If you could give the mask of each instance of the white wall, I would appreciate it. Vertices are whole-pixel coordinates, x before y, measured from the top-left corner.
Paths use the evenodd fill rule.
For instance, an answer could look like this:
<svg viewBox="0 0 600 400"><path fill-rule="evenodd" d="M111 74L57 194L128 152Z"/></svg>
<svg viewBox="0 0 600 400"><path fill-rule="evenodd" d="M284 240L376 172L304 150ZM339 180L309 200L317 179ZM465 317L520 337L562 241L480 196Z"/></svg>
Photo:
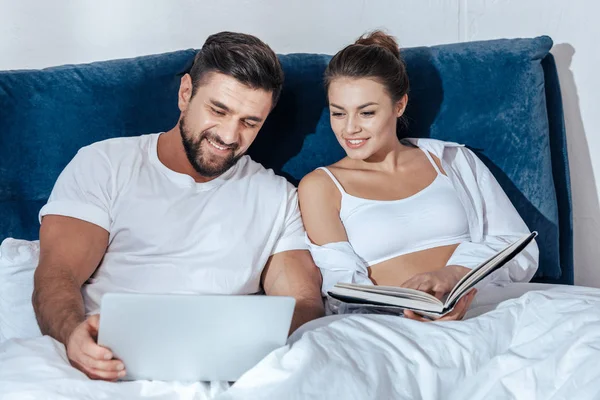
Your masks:
<svg viewBox="0 0 600 400"><path fill-rule="evenodd" d="M401 38L404 46L458 41L458 30L456 16L459 12L458 1L386 0L217 0L111 0L93 1L59 0L42 1L34 0L0 0L0 69L19 68L35 68L66 63L76 63L154 53L185 48L199 48L209 34L224 30L240 31L255 34L267 42L278 52L333 52L352 41L364 31L378 27L387 27Z"/></svg>
<svg viewBox="0 0 600 400"><path fill-rule="evenodd" d="M600 287L600 208L598 199L600 186L600 158L594 155L600 154L600 114L598 110L600 99L600 75L597 70L600 62L597 40L600 36L600 27L595 17L600 11L600 3L595 0L566 1L562 0L516 0L512 1L476 0L467 2L467 40L478 40L502 37L525 37L547 34L553 38L555 45L552 52L556 58L563 98L571 174L574 209L575 284Z"/></svg>
<svg viewBox="0 0 600 400"><path fill-rule="evenodd" d="M199 48L208 34L223 30L243 31L259 36L280 53L299 52L315 52L332 53L349 43L366 30L385 28L397 37L403 47L506 37L527 37L548 34L556 41L553 53L557 59L565 109L574 205L576 284L600 287L600 207L598 202L600 183L600 160L592 155L600 153L600 113L594 111L599 101L600 75L596 71L600 61L600 54L595 47L595 38L600 37L600 26L593 17L600 12L600 3L594 0L452 0L227 0L211 1L189 0L115 0L91 1L62 0L0 0L0 69L40 68L68 63L78 63L156 53L186 48Z"/></svg>

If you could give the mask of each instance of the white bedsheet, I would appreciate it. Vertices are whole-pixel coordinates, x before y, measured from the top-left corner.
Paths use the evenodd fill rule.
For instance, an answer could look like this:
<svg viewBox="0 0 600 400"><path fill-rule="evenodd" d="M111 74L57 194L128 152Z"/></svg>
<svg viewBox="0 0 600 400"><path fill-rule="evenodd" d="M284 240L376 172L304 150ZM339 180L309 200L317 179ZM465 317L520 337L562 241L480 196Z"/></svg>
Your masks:
<svg viewBox="0 0 600 400"><path fill-rule="evenodd" d="M290 338L290 344L273 352L229 388L227 383L176 383L140 381L116 384L89 380L82 374L68 366L63 347L49 338L13 339L0 344L0 399L217 399L222 400L245 399L485 399L600 399L600 306L600 290L581 287L544 287L548 290L530 292L516 299L506 301L490 312L461 322L422 323L395 317L354 315L343 317L333 316L309 323ZM503 295L516 296L526 289L522 286L514 290L503 290ZM476 314L487 306L480 304L471 314Z"/></svg>

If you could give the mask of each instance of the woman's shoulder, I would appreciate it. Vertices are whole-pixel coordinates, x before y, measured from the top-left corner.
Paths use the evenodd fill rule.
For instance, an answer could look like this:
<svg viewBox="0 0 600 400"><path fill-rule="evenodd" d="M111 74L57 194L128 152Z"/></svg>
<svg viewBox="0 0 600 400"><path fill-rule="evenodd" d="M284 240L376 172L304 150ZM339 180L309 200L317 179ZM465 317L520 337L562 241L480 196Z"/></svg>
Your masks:
<svg viewBox="0 0 600 400"><path fill-rule="evenodd" d="M305 175L301 180L298 186L298 192L300 193L304 191L310 191L314 193L315 190L322 191L328 189L332 180L328 173L322 168L318 168ZM335 170L336 167L328 166L324 168L328 169L330 174L332 169Z"/></svg>
<svg viewBox="0 0 600 400"><path fill-rule="evenodd" d="M327 178L326 172L322 168L318 168L305 175L300 181L298 188L299 192L306 189L314 187L318 185Z"/></svg>
<svg viewBox="0 0 600 400"><path fill-rule="evenodd" d="M330 174L337 175L337 173L343 170L349 169L351 167L348 162L350 160L346 157L336 162L326 166L319 167L307 174L302 178L301 183L304 182L312 183L321 181L322 180L332 180L329 176Z"/></svg>
<svg viewBox="0 0 600 400"><path fill-rule="evenodd" d="M338 189L339 176L344 174L344 171L352 169L352 166L348 164L348 162L345 158L337 162L323 167L317 168L303 177L298 186L298 192L301 197L305 194L310 194L311 197L315 195L323 199L330 199L335 201L339 201L340 192Z"/></svg>

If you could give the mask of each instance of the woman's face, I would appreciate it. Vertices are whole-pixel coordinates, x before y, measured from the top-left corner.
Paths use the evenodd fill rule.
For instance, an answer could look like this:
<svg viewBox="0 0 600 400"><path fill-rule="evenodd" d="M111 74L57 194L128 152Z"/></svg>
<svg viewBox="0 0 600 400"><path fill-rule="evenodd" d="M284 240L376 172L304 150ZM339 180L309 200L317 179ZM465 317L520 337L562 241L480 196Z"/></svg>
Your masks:
<svg viewBox="0 0 600 400"><path fill-rule="evenodd" d="M346 152L349 158L363 160L392 148L397 141L396 130L397 119L402 115L406 106L407 96L395 103L381 83L369 78L343 78L336 78L330 83L328 92L331 126L339 142Z"/></svg>

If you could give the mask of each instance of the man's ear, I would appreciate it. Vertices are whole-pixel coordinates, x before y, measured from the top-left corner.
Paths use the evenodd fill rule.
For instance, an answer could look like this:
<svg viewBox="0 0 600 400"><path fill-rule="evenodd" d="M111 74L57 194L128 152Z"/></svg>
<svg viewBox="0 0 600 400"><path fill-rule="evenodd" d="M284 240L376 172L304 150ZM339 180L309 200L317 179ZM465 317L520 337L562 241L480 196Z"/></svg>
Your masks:
<svg viewBox="0 0 600 400"><path fill-rule="evenodd" d="M181 79L180 86L178 94L178 106L181 112L184 112L188 108L192 95L193 84L192 83L191 77L189 74L185 74Z"/></svg>
<svg viewBox="0 0 600 400"><path fill-rule="evenodd" d="M399 118L404 114L408 101L408 94L405 94L396 104L396 110L397 118Z"/></svg>

